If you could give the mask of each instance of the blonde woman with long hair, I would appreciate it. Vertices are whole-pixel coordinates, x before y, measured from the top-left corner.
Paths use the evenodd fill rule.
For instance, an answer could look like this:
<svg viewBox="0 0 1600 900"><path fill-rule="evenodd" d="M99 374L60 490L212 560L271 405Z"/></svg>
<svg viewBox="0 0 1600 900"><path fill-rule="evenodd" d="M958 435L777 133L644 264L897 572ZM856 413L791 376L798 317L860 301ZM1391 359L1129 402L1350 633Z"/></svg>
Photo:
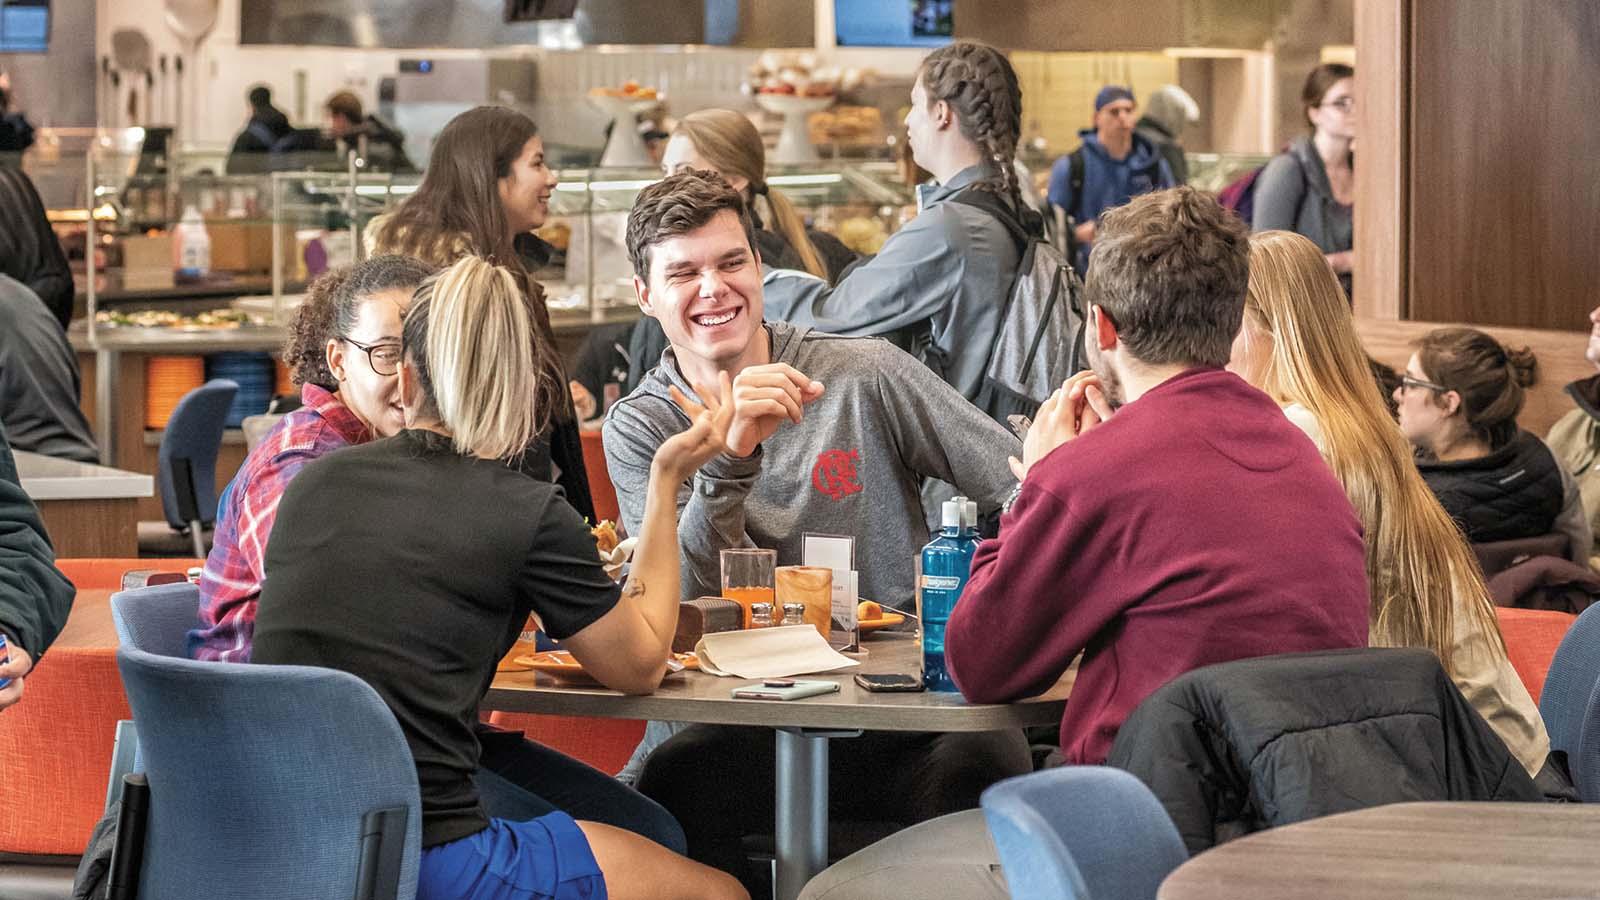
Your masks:
<svg viewBox="0 0 1600 900"><path fill-rule="evenodd" d="M1532 698L1509 662L1488 590L1472 549L1416 470L1410 446L1389 414L1355 329L1348 303L1322 251L1307 238L1290 232L1271 230L1251 237L1250 280L1244 319L1229 368L1274 398L1315 443L1343 486L1364 527L1371 594L1370 644L1432 649L1463 694L1496 731L1531 775L1540 772L1549 754L1549 739Z"/></svg>
<svg viewBox="0 0 1600 900"><path fill-rule="evenodd" d="M257 617L253 662L337 667L367 681L393 711L414 757L421 794L421 853L416 894L419 900L509 899L536 896L748 900L737 881L629 831L559 809L509 819L489 813L476 782L485 759L473 726L498 661L532 614L603 686L629 693L651 693L665 674L678 614L679 584L676 491L724 447L732 410L730 381L695 387L705 406L674 393L691 427L662 444L652 462L643 521L627 586L614 584L602 568L590 530L555 485L523 475L512 465L541 428L540 356L555 349L540 339L516 271L469 255L420 288L403 324L398 374L407 427L394 437L329 454L305 467L285 493L267 552L267 577Z"/></svg>

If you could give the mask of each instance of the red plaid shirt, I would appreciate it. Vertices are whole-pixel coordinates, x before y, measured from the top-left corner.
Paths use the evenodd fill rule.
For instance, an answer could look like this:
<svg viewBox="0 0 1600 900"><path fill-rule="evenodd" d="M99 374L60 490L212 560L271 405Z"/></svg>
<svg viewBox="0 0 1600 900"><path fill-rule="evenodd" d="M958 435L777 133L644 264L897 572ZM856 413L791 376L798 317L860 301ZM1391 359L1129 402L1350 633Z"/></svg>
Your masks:
<svg viewBox="0 0 1600 900"><path fill-rule="evenodd" d="M331 451L370 440L364 425L335 395L316 385L307 384L302 387L302 408L288 414L249 455L230 485L216 521L213 545L199 582L201 627L190 634L193 658L211 661L249 662L256 609L263 579L265 550L280 501L289 482L308 463Z"/></svg>

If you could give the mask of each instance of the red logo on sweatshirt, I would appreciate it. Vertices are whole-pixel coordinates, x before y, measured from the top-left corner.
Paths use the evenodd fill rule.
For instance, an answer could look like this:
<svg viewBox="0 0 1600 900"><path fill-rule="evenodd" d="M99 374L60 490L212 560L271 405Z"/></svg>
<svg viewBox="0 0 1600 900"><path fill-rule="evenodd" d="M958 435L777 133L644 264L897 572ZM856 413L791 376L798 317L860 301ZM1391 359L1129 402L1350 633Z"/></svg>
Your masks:
<svg viewBox="0 0 1600 900"><path fill-rule="evenodd" d="M836 501L853 494L861 492L863 488L859 480L856 465L859 460L858 451L829 450L819 454L812 473L812 483L818 491Z"/></svg>

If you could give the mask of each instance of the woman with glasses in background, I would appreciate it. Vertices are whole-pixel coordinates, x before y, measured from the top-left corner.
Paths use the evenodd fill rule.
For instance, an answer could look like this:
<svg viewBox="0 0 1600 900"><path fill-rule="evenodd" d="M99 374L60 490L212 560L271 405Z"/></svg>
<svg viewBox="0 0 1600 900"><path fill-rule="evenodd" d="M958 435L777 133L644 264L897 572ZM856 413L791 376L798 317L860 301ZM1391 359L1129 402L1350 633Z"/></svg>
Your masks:
<svg viewBox="0 0 1600 900"><path fill-rule="evenodd" d="M1354 68L1340 63L1325 63L1312 70L1304 85L1301 98L1306 119L1313 133L1296 139L1262 170L1255 188L1252 229L1257 232L1286 229L1308 237L1323 252L1349 298L1352 285L1353 207L1353 165L1352 146L1355 136Z"/></svg>
<svg viewBox="0 0 1600 900"><path fill-rule="evenodd" d="M1401 429L1417 450L1417 465L1427 483L1474 544L1533 537L1559 532L1568 536L1568 558L1585 566L1592 535L1573 479L1539 438L1519 427L1516 420L1525 400L1525 389L1536 383L1537 363L1531 350L1506 348L1489 335L1468 327L1432 330L1419 341L1395 392Z"/></svg>

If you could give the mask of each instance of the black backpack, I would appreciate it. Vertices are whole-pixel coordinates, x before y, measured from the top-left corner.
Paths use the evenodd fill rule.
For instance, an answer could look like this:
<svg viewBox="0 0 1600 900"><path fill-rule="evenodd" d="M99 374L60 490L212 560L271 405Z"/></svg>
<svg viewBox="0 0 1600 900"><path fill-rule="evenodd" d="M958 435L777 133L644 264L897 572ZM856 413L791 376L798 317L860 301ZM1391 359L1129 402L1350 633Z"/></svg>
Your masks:
<svg viewBox="0 0 1600 900"><path fill-rule="evenodd" d="M1086 368L1082 358L1085 318L1082 302L1082 282L1067 259L1057 248L1045 240L1039 227L1029 228L1017 212L991 190L966 190L950 199L991 214L1008 230L1020 252L1019 267L1004 302L975 404L1002 425L1010 414L1031 415L1071 375Z"/></svg>

